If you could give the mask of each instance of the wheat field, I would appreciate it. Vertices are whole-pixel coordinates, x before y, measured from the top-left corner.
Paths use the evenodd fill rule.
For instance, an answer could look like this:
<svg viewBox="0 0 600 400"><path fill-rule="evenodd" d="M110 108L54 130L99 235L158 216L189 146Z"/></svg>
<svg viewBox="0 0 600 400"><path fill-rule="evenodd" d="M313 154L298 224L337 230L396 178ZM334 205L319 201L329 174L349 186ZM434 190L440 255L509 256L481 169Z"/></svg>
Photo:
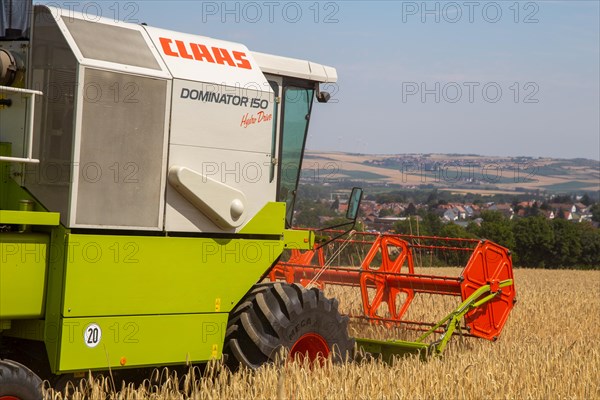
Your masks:
<svg viewBox="0 0 600 400"><path fill-rule="evenodd" d="M241 371L232 375L217 362L209 364L203 372L195 368L182 377L166 370L156 370L152 379L137 387L123 383L114 387L111 379L84 380L71 398L154 399L456 399L600 399L600 271L581 271L517 269L514 274L518 300L499 340L494 343L479 339L454 337L443 357L422 361L415 357L397 359L392 366L373 359L334 365L328 362L323 366L293 363L265 366L256 371ZM359 292L329 287L325 291L339 295L342 310L354 309L359 303ZM369 326L351 324L350 333L355 336L378 336L380 332ZM426 300L422 305L413 304L411 308L423 308L419 312L429 315L439 315L451 310L435 310ZM47 399L63 399L63 394L48 390L44 392ZM183 390L175 386L176 381L183 381ZM406 332L393 332L394 335L411 334Z"/></svg>

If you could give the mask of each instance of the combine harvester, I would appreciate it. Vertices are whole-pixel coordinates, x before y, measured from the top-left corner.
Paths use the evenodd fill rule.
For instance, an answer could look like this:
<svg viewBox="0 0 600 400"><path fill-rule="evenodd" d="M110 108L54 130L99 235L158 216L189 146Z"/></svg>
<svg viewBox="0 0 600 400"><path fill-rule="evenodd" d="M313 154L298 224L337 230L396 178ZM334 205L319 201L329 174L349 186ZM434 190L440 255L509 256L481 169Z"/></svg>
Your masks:
<svg viewBox="0 0 600 400"><path fill-rule="evenodd" d="M11 18L1 20L0 35L0 400L41 398L40 377L59 387L89 371L108 371L116 375L144 367L198 363L223 358L231 368L259 366L273 361L283 347L293 356L331 356L338 360L353 356L356 341L348 336L348 318L339 314L336 301L316 288L306 289L292 281L264 283L286 249L313 251L315 232L291 229L291 220L313 100L326 104L329 94L320 90L320 84L337 81L336 69L307 61L251 52L241 44L101 18L92 21L76 12L43 6L32 8L24 1L8 1ZM461 281L402 274L393 262L385 273L365 269L327 270L321 280L377 288L385 300L394 289L416 294L437 287L465 298L464 307L451 316L447 337L465 313L474 335L498 335L501 325L490 331L484 321L507 316L514 293L509 257L504 249L485 244L504 258L502 273L494 274L485 249ZM389 357L407 347L426 348L423 344L357 339L363 349ZM347 216L350 226L356 222L362 190L356 189L352 195ZM306 276L316 271L306 263L292 267ZM400 241L397 237L381 236L377 243ZM288 276L291 265L280 265L277 270Z"/></svg>

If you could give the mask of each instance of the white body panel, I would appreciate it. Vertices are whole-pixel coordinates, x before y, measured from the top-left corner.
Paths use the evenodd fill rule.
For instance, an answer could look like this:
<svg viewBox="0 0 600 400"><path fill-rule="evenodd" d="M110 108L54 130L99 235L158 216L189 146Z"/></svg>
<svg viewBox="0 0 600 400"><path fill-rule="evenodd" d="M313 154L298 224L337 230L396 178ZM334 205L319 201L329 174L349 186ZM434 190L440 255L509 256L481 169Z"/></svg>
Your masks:
<svg viewBox="0 0 600 400"><path fill-rule="evenodd" d="M217 218L214 211L202 211L214 197L228 198L227 189L220 193L218 184L193 185L197 193L191 188L175 190L172 184L167 186L165 225L166 231L189 232L214 232L223 231L234 232L242 228L267 202L275 200L276 180L269 181L273 125L273 105L274 97L271 87L248 49L240 44L150 27L145 28L173 77L173 87L168 168L185 167L195 173L240 192L245 199L243 219L226 221L227 217ZM227 207L223 207L223 214L227 214Z"/></svg>
<svg viewBox="0 0 600 400"><path fill-rule="evenodd" d="M270 74L281 88L283 76L303 79L312 82L336 82L336 69L306 61L251 52L241 44L102 18L92 21L76 12L40 6L35 8L49 23L37 22L41 27L37 54L38 62L33 64L30 79L44 87L65 85L75 94L62 93L58 102L47 101L36 110L37 144L42 154L42 166L58 162L70 169L59 182L32 179L24 184L52 211L60 211L63 224L70 228L143 230L159 230L181 232L238 232L268 203L276 200L278 176L274 166L280 148L279 128L274 126L274 113L277 108L277 124L281 123L281 108L265 75ZM60 128L55 125L57 115L64 120ZM61 65L68 57L69 69ZM167 175L170 168L173 172L167 181ZM21 150L18 143L12 150ZM54 149L60 149L60 159ZM34 28L33 47L36 41Z"/></svg>
<svg viewBox="0 0 600 400"><path fill-rule="evenodd" d="M173 104L170 143L180 145L215 148L264 153L270 153L271 146L272 128L273 96L272 92L260 92L253 90L241 90L224 86L173 79Z"/></svg>
<svg viewBox="0 0 600 400"><path fill-rule="evenodd" d="M51 7L49 8L71 49L80 64L101 69L105 69L128 73L167 79L172 77L165 64L162 60L157 50L153 45L150 37L146 34L143 26L114 20L109 18L95 17L92 22L89 17L79 12ZM158 64L152 68L117 62L109 58L102 59L89 57L90 53L81 47L87 43L97 42L99 46L93 54L131 52L132 48L127 48L127 43L117 39L120 32L137 32L142 40L138 45L145 45L144 50L148 50L152 55L152 59ZM91 26L103 26L105 30L100 32L86 31L85 26L81 27L79 40L69 28L69 23L78 22ZM105 41L95 41L99 34L105 33L112 28L115 33L115 37Z"/></svg>
<svg viewBox="0 0 600 400"><path fill-rule="evenodd" d="M81 14L65 10L44 7L35 9L42 14L36 20L33 42L31 74L32 83L46 92L36 112L37 144L40 148L41 167L26 175L25 186L51 210L61 212L61 222L70 228L149 230L163 230L168 140L172 82L170 73L142 27L101 18L93 22ZM69 170L56 178L46 179L44 171L55 169L57 165ZM58 115L61 119L60 125L55 122ZM58 148L62 157L56 157ZM54 195L61 192L59 199Z"/></svg>
<svg viewBox="0 0 600 400"><path fill-rule="evenodd" d="M212 178L182 166L174 166L169 169L168 176L168 181L185 199L191 203L210 220L216 225L225 230L238 227L246 221L247 214L246 210L248 202L243 192Z"/></svg>
<svg viewBox="0 0 600 400"><path fill-rule="evenodd" d="M181 166L242 192L247 200L245 207L246 222L268 202L275 200L276 180L269 182L269 177L273 131L273 94L251 90L236 90L230 87L174 79L171 124L171 135L169 145L169 167ZM216 225L172 187L167 188L166 231L213 231ZM231 231L242 229L243 225L224 230Z"/></svg>
<svg viewBox="0 0 600 400"><path fill-rule="evenodd" d="M177 32L151 27L144 27L163 58L174 78L213 83L236 88L251 88L269 92L269 86L261 70L248 49L241 44L223 41L205 37Z"/></svg>
<svg viewBox="0 0 600 400"><path fill-rule="evenodd" d="M324 83L333 83L337 81L337 73L335 68L330 67L308 61L255 52L251 52L254 58L263 72L276 75L294 77Z"/></svg>
<svg viewBox="0 0 600 400"><path fill-rule="evenodd" d="M274 201L276 192L276 179L269 183L269 170L270 154L264 153L244 152L231 150L175 145L170 145L169 150L170 165L181 165L242 192L248 201L245 210L246 217L244 224L270 201ZM165 230L183 232L212 232L219 231L232 233L240 230L244 225L228 229L221 229L207 216L187 200L170 185L167 185L167 198Z"/></svg>

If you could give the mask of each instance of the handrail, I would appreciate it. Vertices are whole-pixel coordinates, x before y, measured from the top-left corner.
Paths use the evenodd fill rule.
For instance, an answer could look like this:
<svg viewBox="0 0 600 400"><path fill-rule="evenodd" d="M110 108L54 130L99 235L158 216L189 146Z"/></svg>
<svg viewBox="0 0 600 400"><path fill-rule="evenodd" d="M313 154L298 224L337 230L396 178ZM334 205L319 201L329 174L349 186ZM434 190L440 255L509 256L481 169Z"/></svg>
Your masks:
<svg viewBox="0 0 600 400"><path fill-rule="evenodd" d="M27 153L27 157L25 158L20 157L0 156L0 161L23 163L31 163L36 164L40 162L39 159L33 159L33 132L34 118L35 96L38 95L42 96L43 94L41 91L4 86L0 86L0 92L9 92L21 94L27 98L27 118L28 124L26 133Z"/></svg>

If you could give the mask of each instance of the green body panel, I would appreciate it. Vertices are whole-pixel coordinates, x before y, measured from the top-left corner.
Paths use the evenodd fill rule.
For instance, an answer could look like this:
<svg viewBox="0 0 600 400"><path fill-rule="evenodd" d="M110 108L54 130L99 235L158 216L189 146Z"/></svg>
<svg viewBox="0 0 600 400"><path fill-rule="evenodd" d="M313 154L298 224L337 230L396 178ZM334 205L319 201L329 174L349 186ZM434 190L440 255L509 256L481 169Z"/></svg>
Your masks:
<svg viewBox="0 0 600 400"><path fill-rule="evenodd" d="M9 233L0 233L0 319L27 318L39 318L43 316L44 310L44 301L46 274L47 254L49 239L48 235L42 234L29 234Z"/></svg>
<svg viewBox="0 0 600 400"><path fill-rule="evenodd" d="M282 231L285 226L285 203L273 202L269 202L240 230L239 234L256 234L271 235L276 234L281 235Z"/></svg>
<svg viewBox="0 0 600 400"><path fill-rule="evenodd" d="M59 225L60 214L56 213L35 211L24 211L4 210L0 210L0 224L19 224L38 225L55 226Z"/></svg>
<svg viewBox="0 0 600 400"><path fill-rule="evenodd" d="M240 230L240 234L258 234L271 235L275 233L279 234L283 233L284 245L286 249L295 249L308 250L313 248L315 237L313 231L305 230L293 230L289 229L281 230L285 225L285 203L281 202L271 202L266 204L260 212Z"/></svg>
<svg viewBox="0 0 600 400"><path fill-rule="evenodd" d="M77 318L66 318L62 320L60 338L61 356L57 371L64 372L125 367L176 364L220 358L228 317L228 313L212 313L206 314L161 315ZM99 325L101 332L100 339L95 347L91 348L87 345L90 333L87 329L91 323Z"/></svg>
<svg viewBox="0 0 600 400"><path fill-rule="evenodd" d="M10 156L11 154L11 150L12 146L11 143L7 142L0 142L0 156Z"/></svg>
<svg viewBox="0 0 600 400"><path fill-rule="evenodd" d="M294 230L286 229L284 232L284 236L285 248L289 249L310 250L314 248L315 238L314 232L307 230Z"/></svg>
<svg viewBox="0 0 600 400"><path fill-rule="evenodd" d="M2 263L0 268L0 331L3 335L44 341L51 369L55 373L124 367L151 366L205 361L221 356L229 312L277 260L285 248L311 248L314 243L313 235L307 231L294 232L285 229L285 203L268 203L242 230L239 236L215 237L185 237L130 235L110 235L74 233L59 224L59 213L50 213L25 190L8 176L6 164L3 168L0 195L0 224L27 225L32 232L0 233ZM85 344L84 332L90 323L97 324L103 334L98 345L92 348ZM18 211L20 200L34 200L34 211Z"/></svg>
<svg viewBox="0 0 600 400"><path fill-rule="evenodd" d="M230 311L280 255L283 249L283 242L278 240L123 236L69 234L67 242L68 251L66 269L62 315L66 317L200 313Z"/></svg>
<svg viewBox="0 0 600 400"><path fill-rule="evenodd" d="M66 245L68 231L62 225L51 229L51 242L50 255L48 259L48 277L46 297L46 310L45 314L44 341L51 369L55 373L59 371L58 366L60 358L60 343L59 338L61 322L61 313L65 263L66 258L65 255L68 249Z"/></svg>

